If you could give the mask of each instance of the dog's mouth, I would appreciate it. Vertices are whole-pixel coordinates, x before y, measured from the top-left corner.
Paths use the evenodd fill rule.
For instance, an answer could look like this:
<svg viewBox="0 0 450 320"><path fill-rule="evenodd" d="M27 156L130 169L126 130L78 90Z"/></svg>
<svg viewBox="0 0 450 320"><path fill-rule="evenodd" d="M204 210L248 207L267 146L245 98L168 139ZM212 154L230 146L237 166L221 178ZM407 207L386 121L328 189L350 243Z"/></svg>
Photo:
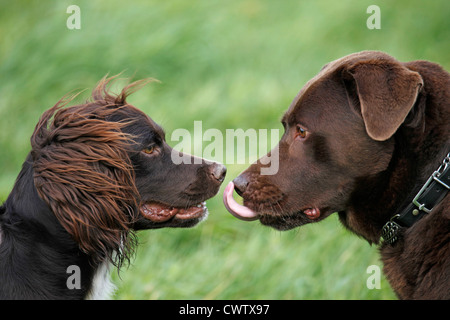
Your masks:
<svg viewBox="0 0 450 320"><path fill-rule="evenodd" d="M190 220L199 218L205 215L207 212L206 202L204 201L200 203L190 207L185 208L171 206L157 202L148 202L143 204L140 209L141 215L152 222L159 223L165 222L172 219L183 220Z"/></svg>
<svg viewBox="0 0 450 320"><path fill-rule="evenodd" d="M259 219L263 224L270 225L278 229L289 229L296 226L319 219L321 216L321 210L317 207L308 207L301 210L294 215L288 215L272 212L257 212L247 207L236 202L233 197L234 185L231 181L224 190L223 197L224 204L227 209L232 215L241 220L247 221L251 221ZM291 223L285 223L289 221Z"/></svg>
<svg viewBox="0 0 450 320"><path fill-rule="evenodd" d="M241 220L247 221L251 221L259 219L259 214L247 207L239 204L233 199L234 183L230 182L226 187L223 194L223 201L226 208L232 215Z"/></svg>

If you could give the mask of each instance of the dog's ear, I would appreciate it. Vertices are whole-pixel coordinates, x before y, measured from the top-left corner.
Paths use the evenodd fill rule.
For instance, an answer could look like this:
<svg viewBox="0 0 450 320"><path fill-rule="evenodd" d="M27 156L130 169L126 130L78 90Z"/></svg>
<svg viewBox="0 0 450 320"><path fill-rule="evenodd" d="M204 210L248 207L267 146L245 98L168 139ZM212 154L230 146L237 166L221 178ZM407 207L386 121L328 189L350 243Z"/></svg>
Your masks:
<svg viewBox="0 0 450 320"><path fill-rule="evenodd" d="M34 175L34 183L40 197L45 201L60 223L78 244L81 250L90 256L95 263L108 260L120 267L124 259L128 260L136 240L130 228L139 213L138 209L139 195L135 185L134 175L128 154L129 138L120 130L123 124L104 120L114 109L111 105L88 107L84 105L70 107L62 109L57 105L43 114L31 138Z"/></svg>
<svg viewBox="0 0 450 320"><path fill-rule="evenodd" d="M373 140L384 141L390 138L397 130L404 121L411 109L414 105L419 91L423 85L423 81L420 75L416 72L410 70L393 58L379 58L377 59L368 59L349 64L344 70L343 74L349 96L350 103L354 103L350 97L352 97L352 91L359 101L361 114L364 121L367 133ZM350 82L354 83L353 88L349 84Z"/></svg>

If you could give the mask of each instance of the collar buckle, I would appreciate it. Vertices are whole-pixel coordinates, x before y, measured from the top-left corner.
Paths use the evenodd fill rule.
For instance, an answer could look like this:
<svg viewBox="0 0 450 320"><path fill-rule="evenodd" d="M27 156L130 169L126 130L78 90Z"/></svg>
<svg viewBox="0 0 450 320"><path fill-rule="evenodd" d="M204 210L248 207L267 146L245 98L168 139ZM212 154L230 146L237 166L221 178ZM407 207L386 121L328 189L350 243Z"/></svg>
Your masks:
<svg viewBox="0 0 450 320"><path fill-rule="evenodd" d="M385 242L391 245L398 240L398 233L400 229L400 225L396 222L392 221L395 219L403 226L409 227L417 221L424 215L430 213L433 209L445 196L450 189L449 183L450 179L450 152L449 152L438 169L431 175L416 195L411 203L399 214L394 215L382 228L381 236ZM429 203L429 207L427 208L425 203Z"/></svg>
<svg viewBox="0 0 450 320"><path fill-rule="evenodd" d="M433 173L417 194L413 200L412 203L418 207L418 209L427 213L430 213L432 209L433 208L429 209L425 207L425 204L421 203L418 201L428 187L434 180L443 186L448 190L450 189L450 186L438 178L445 172L445 171L449 165L450 159L450 153L448 153L446 157L447 158L444 158L443 162L437 170L433 172Z"/></svg>

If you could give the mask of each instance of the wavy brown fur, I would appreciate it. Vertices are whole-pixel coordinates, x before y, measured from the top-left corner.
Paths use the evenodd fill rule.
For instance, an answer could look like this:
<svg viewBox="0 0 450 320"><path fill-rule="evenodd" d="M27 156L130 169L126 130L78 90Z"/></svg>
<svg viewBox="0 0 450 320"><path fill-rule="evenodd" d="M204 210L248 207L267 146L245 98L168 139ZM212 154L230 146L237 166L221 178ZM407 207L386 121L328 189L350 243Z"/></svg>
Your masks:
<svg viewBox="0 0 450 320"><path fill-rule="evenodd" d="M137 81L127 86L117 95L108 94L107 86L114 77L102 79L92 94L93 101L85 104L64 108L65 102L61 101L44 113L36 127L31 139L34 176L34 182L39 195L48 205L66 230L79 243L80 249L91 256L96 263L106 258L120 267L124 260L129 260L136 240L134 235L130 229L130 225L139 213L139 195L134 182L134 174L127 150L133 138L121 132L121 128L128 123L108 121L108 117L127 105L126 98L129 94L146 81Z"/></svg>

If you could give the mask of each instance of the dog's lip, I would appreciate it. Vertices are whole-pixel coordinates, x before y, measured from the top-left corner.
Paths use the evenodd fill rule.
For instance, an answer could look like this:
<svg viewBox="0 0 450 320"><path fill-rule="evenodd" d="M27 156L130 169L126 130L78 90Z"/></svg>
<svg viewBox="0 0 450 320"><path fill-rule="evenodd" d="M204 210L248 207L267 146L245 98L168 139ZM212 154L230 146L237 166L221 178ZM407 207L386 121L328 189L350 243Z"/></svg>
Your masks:
<svg viewBox="0 0 450 320"><path fill-rule="evenodd" d="M239 204L234 200L233 195L234 187L234 183L231 181L226 187L223 194L223 201L226 208L232 215L239 219L246 221L251 221L259 219L259 214L245 206Z"/></svg>
<svg viewBox="0 0 450 320"><path fill-rule="evenodd" d="M266 214L256 212L245 206L239 204L233 199L234 183L230 182L225 189L223 195L223 201L226 208L232 215L241 220L248 221L252 221L263 218ZM321 216L321 210L317 207L307 207L304 209L299 211L297 214L302 214L311 220L318 220Z"/></svg>
<svg viewBox="0 0 450 320"><path fill-rule="evenodd" d="M311 207L313 208L308 208L301 211L310 219L313 220L315 220L319 218L321 214L320 209L316 207Z"/></svg>
<svg viewBox="0 0 450 320"><path fill-rule="evenodd" d="M153 222L160 223L165 222L173 218L181 220L189 220L193 219L198 218L205 214L207 210L206 203L205 201L190 207L186 208L177 207L171 206L157 202L151 201L153 202L147 202L142 205L140 211L143 216L147 219Z"/></svg>

